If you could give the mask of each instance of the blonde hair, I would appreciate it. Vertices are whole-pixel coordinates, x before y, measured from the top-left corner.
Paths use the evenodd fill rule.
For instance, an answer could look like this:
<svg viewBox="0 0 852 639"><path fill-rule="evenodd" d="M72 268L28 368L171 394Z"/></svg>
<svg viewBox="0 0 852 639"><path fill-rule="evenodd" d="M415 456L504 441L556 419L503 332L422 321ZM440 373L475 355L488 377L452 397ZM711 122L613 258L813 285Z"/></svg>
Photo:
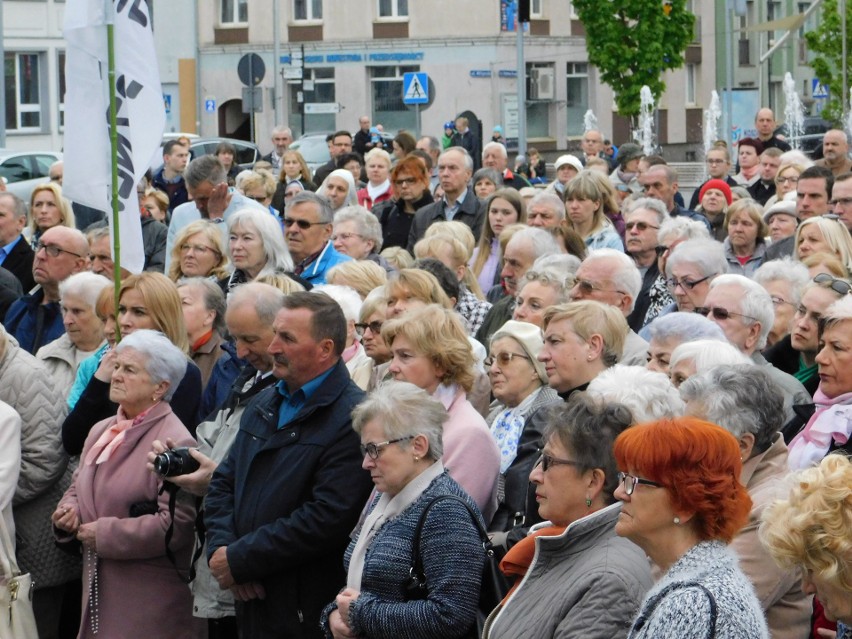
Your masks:
<svg viewBox="0 0 852 639"><path fill-rule="evenodd" d="M443 370L442 383L456 383L468 393L472 389L475 377L474 372L475 359L462 321L455 312L431 303L428 307L407 312L404 317L386 322L381 329L382 338L388 346L392 346L394 340L400 336L410 341L415 351L431 359L434 365Z"/></svg>
<svg viewBox="0 0 852 639"><path fill-rule="evenodd" d="M472 271L467 266L471 256L464 244L454 236L442 233L438 233L431 236L427 236L417 242L414 248L415 258L419 259L431 257L442 261L439 256L444 248L449 247L450 259L453 264L447 265L454 270L460 267L464 267L464 274L461 281L478 299L485 299L479 284Z"/></svg>
<svg viewBox="0 0 852 639"><path fill-rule="evenodd" d="M168 218L169 206L170 202L168 194L156 188L149 188L144 191L143 199L148 198L153 198L159 210Z"/></svg>
<svg viewBox="0 0 852 639"><path fill-rule="evenodd" d="M801 263L809 269L821 265L825 267L828 272L836 277L844 279L849 279L850 275L849 271L840 260L837 256L823 251L819 251L802 259Z"/></svg>
<svg viewBox="0 0 852 639"><path fill-rule="evenodd" d="M380 254L391 266L397 269L411 268L414 263L414 259L406 249L398 246L384 248Z"/></svg>
<svg viewBox="0 0 852 639"><path fill-rule="evenodd" d="M730 221L734 215L740 212L744 212L758 227L756 240L756 244L763 243L765 237L770 233L767 225L763 218L763 206L759 203L752 199L743 199L734 202L728 207L724 218L723 227L727 234Z"/></svg>
<svg viewBox="0 0 852 639"><path fill-rule="evenodd" d="M468 252L468 256L472 255L474 249L476 245L476 240L470 227L462 222L454 221L440 221L430 225L424 233L424 237L427 238L437 235L450 235L462 242Z"/></svg>
<svg viewBox="0 0 852 639"><path fill-rule="evenodd" d="M244 195L246 190L260 187L264 189L268 198L272 197L276 191L277 185L274 177L272 173L263 169L255 169L243 177L240 182L240 190Z"/></svg>
<svg viewBox="0 0 852 639"><path fill-rule="evenodd" d="M208 275L212 275L217 279L222 279L229 274L228 268L229 262L223 242L221 233L215 224L207 220L195 220L180 230L175 239L172 249L168 276L174 283L184 276L181 270L180 259L181 246L192 236L196 234L201 234L209 241L218 255L219 259Z"/></svg>
<svg viewBox="0 0 852 639"><path fill-rule="evenodd" d="M544 331L551 323L566 320L570 322L573 332L585 342L589 342L593 335L599 335L603 341L603 351L601 357L603 364L608 367L615 365L621 358L625 342L629 329L624 315L615 307L591 300L582 300L554 306L548 308L543 317L543 327Z"/></svg>
<svg viewBox="0 0 852 639"><path fill-rule="evenodd" d="M452 302L440 286L434 275L423 270L412 268L400 270L390 276L385 287L387 299L393 298L402 288L413 297L427 304L437 304L447 309L452 309Z"/></svg>
<svg viewBox="0 0 852 639"><path fill-rule="evenodd" d="M852 272L852 237L846 227L840 220L818 216L804 220L796 229L794 255L798 256L801 234L804 228L813 225L818 227L825 241L847 270Z"/></svg>
<svg viewBox="0 0 852 639"><path fill-rule="evenodd" d="M165 334L183 353L188 355L190 346L184 321L181 300L175 283L160 273L147 271L139 274L132 275L122 282L119 292L119 302L127 290L137 290L142 297L146 308L157 330Z"/></svg>
<svg viewBox="0 0 852 639"><path fill-rule="evenodd" d="M365 165L374 158L378 158L384 161L389 170L392 164L390 154L383 149L378 148L374 148L365 154L364 159L364 165Z"/></svg>
<svg viewBox="0 0 852 639"><path fill-rule="evenodd" d="M587 169L581 172L566 184L563 195L563 203L574 199L581 200L598 201L599 205L593 215L593 225L589 233L591 235L599 232L611 225L606 215L613 215L619 211L614 188L607 177L598 172ZM573 229L573 224L567 216L565 217L566 224Z"/></svg>
<svg viewBox="0 0 852 639"><path fill-rule="evenodd" d="M260 274L253 282L260 283L272 286L286 294L288 294L305 290L303 286L293 279L282 273L274 272L269 272L264 274Z"/></svg>
<svg viewBox="0 0 852 639"><path fill-rule="evenodd" d="M70 202L62 196L62 190L58 183L51 182L37 185L33 190L30 197L30 212L31 217L30 228L34 235L40 232L36 222L35 215L32 214L35 197L38 193L45 191L50 191L60 212L60 219L59 226L65 226L71 228L76 228L75 217Z"/></svg>
<svg viewBox="0 0 852 639"><path fill-rule="evenodd" d="M326 279L329 284L349 286L357 291L363 301L368 294L378 287L382 286L388 281L387 271L376 263L369 260L350 260L339 264L330 269L327 274Z"/></svg>
<svg viewBox="0 0 852 639"><path fill-rule="evenodd" d="M292 180L287 177L284 168L284 162L288 159L296 159L300 166L300 176L302 181L307 183L312 181L312 177L311 172L301 153L295 150L286 150L282 156L281 161L281 168L278 179L283 183L287 183Z"/></svg>

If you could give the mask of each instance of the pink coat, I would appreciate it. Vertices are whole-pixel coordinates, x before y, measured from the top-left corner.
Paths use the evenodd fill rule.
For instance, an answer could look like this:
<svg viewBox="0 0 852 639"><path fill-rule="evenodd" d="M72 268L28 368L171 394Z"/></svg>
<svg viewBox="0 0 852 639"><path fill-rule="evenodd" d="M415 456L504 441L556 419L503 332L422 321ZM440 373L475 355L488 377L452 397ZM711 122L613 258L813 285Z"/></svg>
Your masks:
<svg viewBox="0 0 852 639"><path fill-rule="evenodd" d="M100 422L93 427L85 443L73 483L60 501L60 505L77 509L82 523L98 522L96 537L97 556L83 549L83 612L79 638L118 637L125 639L188 639L193 638L192 600L189 588L179 578L174 567L165 554L164 536L170 521L168 510L168 493L157 496L161 481L146 469L146 458L154 440L174 439L178 446L193 446L195 442L167 403L163 402L153 408L142 422L125 431L125 438L108 460L98 465L86 465L84 461L89 450L105 430L115 423L115 417ZM170 546L184 575L187 571L194 533L194 506L185 494L179 494L176 505L174 531ZM158 513L134 518L128 517L131 504L154 500L158 502ZM94 574L98 575L97 612L90 606L90 587ZM92 622L96 617L98 625L98 635L92 633Z"/></svg>

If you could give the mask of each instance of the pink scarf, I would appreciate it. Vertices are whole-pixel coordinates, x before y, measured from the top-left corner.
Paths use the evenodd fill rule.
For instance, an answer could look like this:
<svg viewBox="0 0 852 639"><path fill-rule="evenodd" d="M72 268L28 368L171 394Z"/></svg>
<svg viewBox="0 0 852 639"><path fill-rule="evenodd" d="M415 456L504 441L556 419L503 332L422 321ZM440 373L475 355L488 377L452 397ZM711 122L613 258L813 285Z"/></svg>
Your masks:
<svg viewBox="0 0 852 639"><path fill-rule="evenodd" d="M356 340L352 345L344 350L342 354L342 358L344 361L344 363L347 363L357 355L361 347L360 343Z"/></svg>
<svg viewBox="0 0 852 639"><path fill-rule="evenodd" d="M132 419L128 419L125 415L123 409L119 406L116 423L106 430L98 439L86 455L85 460L85 465L100 464L108 460L123 441L125 437L125 432L130 428L140 423L159 402L153 405Z"/></svg>
<svg viewBox="0 0 852 639"><path fill-rule="evenodd" d="M817 409L803 430L790 441L789 450L788 465L791 470L806 468L818 463L825 456L834 440L841 445L846 443L852 433L852 391L829 399L819 387L813 396Z"/></svg>

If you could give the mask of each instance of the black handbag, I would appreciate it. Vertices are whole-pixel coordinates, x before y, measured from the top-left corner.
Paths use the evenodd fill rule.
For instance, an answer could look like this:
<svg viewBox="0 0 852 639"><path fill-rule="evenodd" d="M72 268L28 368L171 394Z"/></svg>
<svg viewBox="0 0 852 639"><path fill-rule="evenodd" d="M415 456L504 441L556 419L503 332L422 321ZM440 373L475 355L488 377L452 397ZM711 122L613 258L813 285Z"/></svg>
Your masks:
<svg viewBox="0 0 852 639"><path fill-rule="evenodd" d="M420 546L421 534L429 512L434 505L443 500L454 500L465 506L479 532L482 546L486 556L486 561L483 569L477 617L474 624L466 636L477 638L481 636L487 617L500 602L508 590L505 579L499 570L498 561L488 534L477 514L466 501L459 497L451 495L443 495L435 498L429 503L419 517L413 540L412 564L409 571L409 576L404 588L405 601L427 599L429 588L423 568Z"/></svg>

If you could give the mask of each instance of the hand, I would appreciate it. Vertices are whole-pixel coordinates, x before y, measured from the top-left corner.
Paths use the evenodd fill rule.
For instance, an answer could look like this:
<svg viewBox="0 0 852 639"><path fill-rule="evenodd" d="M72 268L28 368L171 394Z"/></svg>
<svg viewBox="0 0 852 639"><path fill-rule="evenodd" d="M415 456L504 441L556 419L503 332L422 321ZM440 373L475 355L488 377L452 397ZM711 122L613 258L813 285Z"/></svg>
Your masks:
<svg viewBox="0 0 852 639"><path fill-rule="evenodd" d="M76 535L77 531L80 526L80 519L76 509L70 506L60 504L52 515L51 519L54 526L59 529Z"/></svg>
<svg viewBox="0 0 852 639"><path fill-rule="evenodd" d="M337 608L343 621L347 626L351 626L350 619L350 608L351 602L355 600L359 596L360 592L351 588L346 588L337 595L336 600Z"/></svg>
<svg viewBox="0 0 852 639"><path fill-rule="evenodd" d="M218 582L221 590L228 589L235 585L235 581L231 573L226 554L227 547L223 546L217 549L211 557L208 563L211 573Z"/></svg>
<svg viewBox="0 0 852 639"><path fill-rule="evenodd" d="M351 629L343 620L339 610L333 610L329 617L329 628L331 631L334 639L350 639L355 637L355 636Z"/></svg>
<svg viewBox="0 0 852 639"><path fill-rule="evenodd" d="M223 182L213 187L207 205L208 218L222 218L230 202L231 196L229 192L227 183Z"/></svg>
<svg viewBox="0 0 852 639"><path fill-rule="evenodd" d="M167 478L170 482L194 495L202 497L207 494L211 478L218 465L217 463L196 449L190 448L189 454L199 462L200 466L196 471L183 475ZM149 471L156 474L153 464L156 456L169 449L176 447L176 441L167 438L165 446L157 439L152 444L152 452L148 453L146 467Z"/></svg>
<svg viewBox="0 0 852 639"><path fill-rule="evenodd" d="M95 551L97 550L96 536L97 530L97 521L85 524L81 524L77 530L77 539L85 546Z"/></svg>
<svg viewBox="0 0 852 639"><path fill-rule="evenodd" d="M110 383L115 366L116 354L115 350L110 350L104 354L96 371L94 377L103 382Z"/></svg>
<svg viewBox="0 0 852 639"><path fill-rule="evenodd" d="M820 628L816 630L818 636L823 637L827 639L835 639L837 635L835 631L823 628Z"/></svg>
<svg viewBox="0 0 852 639"><path fill-rule="evenodd" d="M235 598L239 601L245 602L254 599L265 599L266 595L265 590L260 583L251 582L244 584L234 584L230 589Z"/></svg>

